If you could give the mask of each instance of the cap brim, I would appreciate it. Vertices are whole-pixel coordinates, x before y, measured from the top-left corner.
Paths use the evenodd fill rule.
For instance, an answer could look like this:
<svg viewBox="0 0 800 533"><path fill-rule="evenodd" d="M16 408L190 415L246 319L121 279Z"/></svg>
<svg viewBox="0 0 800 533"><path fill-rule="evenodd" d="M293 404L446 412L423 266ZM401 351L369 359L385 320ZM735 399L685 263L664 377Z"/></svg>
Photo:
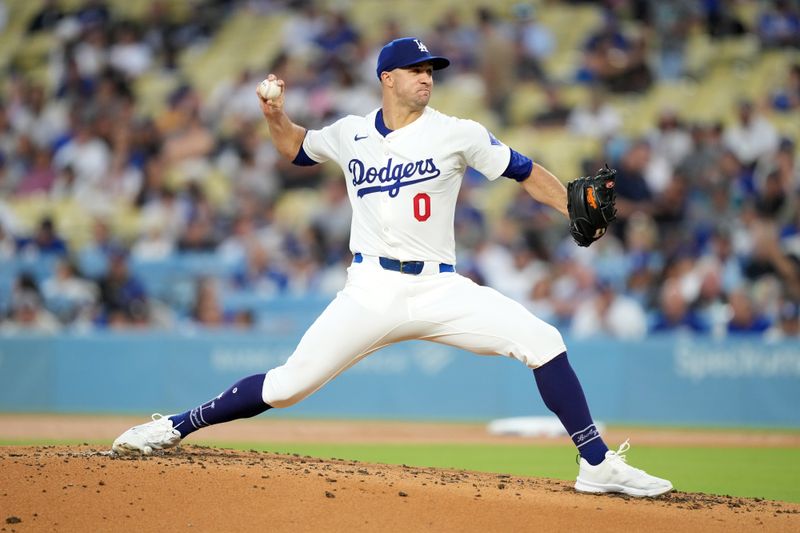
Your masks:
<svg viewBox="0 0 800 533"><path fill-rule="evenodd" d="M419 61L410 62L410 63L396 67L397 68L407 68L419 64L429 62L431 63L434 70L440 70L445 68L449 66L450 62L447 58L440 56L431 56Z"/></svg>

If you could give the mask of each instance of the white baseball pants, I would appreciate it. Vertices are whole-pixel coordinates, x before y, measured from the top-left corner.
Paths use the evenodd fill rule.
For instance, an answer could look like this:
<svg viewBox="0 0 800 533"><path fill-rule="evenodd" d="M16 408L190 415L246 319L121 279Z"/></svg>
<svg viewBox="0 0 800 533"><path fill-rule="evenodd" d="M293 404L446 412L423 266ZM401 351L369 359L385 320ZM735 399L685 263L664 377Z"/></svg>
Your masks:
<svg viewBox="0 0 800 533"><path fill-rule="evenodd" d="M439 273L437 263L427 263L421 275L410 275L383 269L377 263L377 258L365 256L364 262L350 265L346 285L306 332L293 353L283 365L268 371L262 393L264 401L274 407L288 407L309 396L339 374L368 355L385 346L405 340L422 339L460 348L482 355L499 355L516 358L530 368L537 368L566 350L562 337L557 329L533 315L519 303L490 288L481 286L456 273Z"/></svg>

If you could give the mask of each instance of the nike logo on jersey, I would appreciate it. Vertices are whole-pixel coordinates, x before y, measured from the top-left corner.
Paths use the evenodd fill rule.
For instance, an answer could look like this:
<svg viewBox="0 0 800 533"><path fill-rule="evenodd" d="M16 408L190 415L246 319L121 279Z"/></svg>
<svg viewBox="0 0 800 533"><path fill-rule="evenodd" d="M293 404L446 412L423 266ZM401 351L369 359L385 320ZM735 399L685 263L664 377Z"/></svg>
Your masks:
<svg viewBox="0 0 800 533"><path fill-rule="evenodd" d="M384 185L369 186L358 189L357 193L358 197L377 192L388 192L390 197L396 197L399 193L400 188L434 179L442 173L436 166L432 158L403 164L393 165L393 161L390 157L385 166L380 168L368 167L359 159L351 159L348 165L348 169L352 176L352 182L354 186L379 182ZM416 176L420 176L415 179L408 179Z"/></svg>
<svg viewBox="0 0 800 533"><path fill-rule="evenodd" d="M357 133L354 137L354 141L358 142L356 141L362 140L368 138L368 135L360 136Z"/></svg>

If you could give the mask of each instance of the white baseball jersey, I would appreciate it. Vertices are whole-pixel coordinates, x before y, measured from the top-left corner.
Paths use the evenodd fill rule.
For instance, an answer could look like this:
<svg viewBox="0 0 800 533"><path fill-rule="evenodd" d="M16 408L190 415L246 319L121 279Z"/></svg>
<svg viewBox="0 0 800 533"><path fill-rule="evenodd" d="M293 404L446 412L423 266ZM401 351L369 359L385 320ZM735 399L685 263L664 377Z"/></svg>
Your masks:
<svg viewBox="0 0 800 533"><path fill-rule="evenodd" d="M457 197L466 167L471 166L492 180L502 175L510 162L510 149L495 138L479 123L446 115L428 107L416 121L385 136L376 128L377 109L365 117L348 116L320 130L308 131L302 148L310 159L319 163L330 160L337 162L345 175L353 213L350 245L351 251L403 260L424 260L455 264L454 216Z"/></svg>

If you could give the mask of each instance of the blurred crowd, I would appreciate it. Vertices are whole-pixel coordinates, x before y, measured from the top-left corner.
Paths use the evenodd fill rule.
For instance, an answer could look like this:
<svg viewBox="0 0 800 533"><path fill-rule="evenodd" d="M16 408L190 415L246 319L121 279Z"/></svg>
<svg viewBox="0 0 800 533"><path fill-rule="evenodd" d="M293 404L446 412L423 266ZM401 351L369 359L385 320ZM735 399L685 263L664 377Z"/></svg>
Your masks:
<svg viewBox="0 0 800 533"><path fill-rule="evenodd" d="M705 31L713 39L746 34L757 36L761 49L791 50L800 47L800 10L795 0L762 2L755 25L735 18L727 0L682 1L612 0L596 4L603 14L600 25L581 44L579 65L565 80L548 71L547 60L558 47L557 33L539 21L539 4L520 3L507 10L479 6L469 18L460 10L448 10L429 28L410 28L391 18L379 21L381 37L368 41L346 11L326 9L321 1L194 1L187 15L175 16L166 0L152 0L143 20L124 19L105 0L85 0L66 10L58 0L44 0L25 24L28 38L51 32L59 43L47 57L47 84L10 64L0 89L0 276L0 333L96 328L259 327L259 307L283 297L333 295L342 285L351 256L348 247L350 209L342 173L331 166L296 167L280 159L266 135L253 89L266 73L244 70L204 94L182 75L182 54L211 46L227 20L241 10L285 17L280 46L266 68L287 81L286 110L296 122L313 129L347 114L364 114L381 105L374 67L381 44L414 30L432 50L453 60L435 81L443 85L467 72L483 81L484 104L501 128L520 121L508 106L516 83L538 83L548 97L542 108L522 121L532 137L559 130L599 140L601 152L581 163L587 174L607 163L617 169L618 219L607 236L585 250L570 241L564 218L520 192L491 219L487 214L488 182L471 170L465 178L456 214L459 272L515 298L539 316L575 336L607 335L632 340L654 332L681 331L714 335L756 334L768 339L800 337L800 169L796 140L781 135L768 116L800 110L800 62L791 67L775 91L738 102L734 121L687 121L676 107L665 107L646 136L625 136L622 116L607 97L647 91L661 82L686 77L686 37L690 31ZM64 230L70 223L54 214L41 217L32 228L20 220L15 206L40 197L78 204L93 220L90 238L73 242ZM135 89L138 78L154 72L180 80L155 113L145 112ZM576 84L592 87L586 104L565 105L561 88ZM131 211L138 221L133 235L115 231L115 215ZM152 264L178 270L154 282ZM7 23L8 1L0 0L0 28ZM207 266L181 272L186 257Z"/></svg>

